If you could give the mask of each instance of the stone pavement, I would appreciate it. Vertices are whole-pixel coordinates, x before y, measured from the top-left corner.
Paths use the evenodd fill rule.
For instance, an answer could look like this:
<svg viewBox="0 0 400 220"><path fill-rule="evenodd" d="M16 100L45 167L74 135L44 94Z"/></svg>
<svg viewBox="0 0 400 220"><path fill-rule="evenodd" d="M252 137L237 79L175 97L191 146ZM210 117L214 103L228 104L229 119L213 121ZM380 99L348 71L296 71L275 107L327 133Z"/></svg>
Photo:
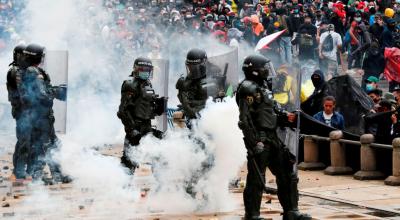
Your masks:
<svg viewBox="0 0 400 220"><path fill-rule="evenodd" d="M47 186L49 193L41 197L31 196L44 188L33 185L13 187L8 178L11 172L11 153L0 155L0 219L123 219L154 219L200 219L204 220L231 219L241 219L244 213L242 204L235 210L230 212L210 213L166 213L161 210L153 210L140 207L147 198L145 196L139 201L128 203L120 203L104 198L100 201L93 201L93 192L89 189L78 189L71 184ZM307 195L301 196L299 206L302 211L312 214L314 219L354 219L358 220L377 219L400 219L400 187L387 186L381 181L361 181L355 180L350 176L325 176L322 171L299 171L300 180L299 184L300 192ZM281 209L276 196L265 194L262 206L262 213L265 218L276 220L281 219ZM242 187L231 189L231 193L237 201L242 201ZM267 177L268 186L275 187L274 177L268 172ZM105 154L117 156L121 153L114 148ZM149 170L140 170L142 176L150 175ZM247 174L244 168L239 174L241 178ZM382 209L392 212L387 213L373 209ZM100 203L104 209L94 209Z"/></svg>

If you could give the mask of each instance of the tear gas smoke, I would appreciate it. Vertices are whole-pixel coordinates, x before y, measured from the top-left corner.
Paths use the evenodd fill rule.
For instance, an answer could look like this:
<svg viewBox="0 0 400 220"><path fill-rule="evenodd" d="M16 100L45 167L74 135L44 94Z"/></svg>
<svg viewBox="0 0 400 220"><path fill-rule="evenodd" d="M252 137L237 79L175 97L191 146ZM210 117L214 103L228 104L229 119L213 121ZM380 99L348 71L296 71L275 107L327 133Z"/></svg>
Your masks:
<svg viewBox="0 0 400 220"><path fill-rule="evenodd" d="M246 153L243 144L241 132L237 126L237 122L239 114L234 98L228 98L225 102L217 103L213 103L210 99L207 103L207 107L201 112L202 116L200 120L194 122L193 132L177 130L170 130L163 140L159 140L149 135L144 138L136 151L131 153L131 159L142 162L150 162L155 165L153 169L156 181L154 189L147 202L149 207L156 207L164 210L169 213L182 212L192 212L201 207L203 211L215 212L216 211L232 211L238 205L229 193L228 187L230 181L236 177L241 166L244 162ZM185 186L195 174L200 176L199 180L193 188L197 192L205 197L203 200L198 198L193 200L185 190ZM202 166L205 161L210 160L210 155L213 156L211 169L202 173Z"/></svg>

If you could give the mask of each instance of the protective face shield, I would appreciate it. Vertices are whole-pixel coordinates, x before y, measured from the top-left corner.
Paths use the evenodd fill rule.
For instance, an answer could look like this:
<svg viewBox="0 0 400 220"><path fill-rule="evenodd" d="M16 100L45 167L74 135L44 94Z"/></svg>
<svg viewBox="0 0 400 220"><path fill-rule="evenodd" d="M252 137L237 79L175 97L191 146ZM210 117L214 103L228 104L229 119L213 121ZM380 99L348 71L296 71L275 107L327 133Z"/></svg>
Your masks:
<svg viewBox="0 0 400 220"><path fill-rule="evenodd" d="M35 44L29 44L23 52L23 59L22 57L23 62L23 66L26 67L33 65L39 65L43 63L45 56L46 51L45 48L39 45Z"/></svg>
<svg viewBox="0 0 400 220"><path fill-rule="evenodd" d="M265 64L264 67L261 68L254 72L253 74L258 75L259 78L263 80L267 80L269 75L269 71L271 67L269 62Z"/></svg>
<svg viewBox="0 0 400 220"><path fill-rule="evenodd" d="M147 80L152 79L153 75L153 68L151 67L143 66L139 66L141 67L136 67L134 71L134 75L138 78L142 80Z"/></svg>
<svg viewBox="0 0 400 220"><path fill-rule="evenodd" d="M187 77L190 79L198 79L204 77L206 74L206 66L204 62L202 63L197 64L191 63L186 63Z"/></svg>

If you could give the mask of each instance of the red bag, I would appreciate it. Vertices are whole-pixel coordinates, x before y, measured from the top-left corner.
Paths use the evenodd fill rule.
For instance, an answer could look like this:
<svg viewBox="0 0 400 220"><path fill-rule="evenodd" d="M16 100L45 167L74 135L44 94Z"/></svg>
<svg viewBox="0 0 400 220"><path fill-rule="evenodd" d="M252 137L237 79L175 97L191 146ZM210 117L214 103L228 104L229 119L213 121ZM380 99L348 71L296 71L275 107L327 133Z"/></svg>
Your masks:
<svg viewBox="0 0 400 220"><path fill-rule="evenodd" d="M384 54L385 60L385 65L384 74L387 79L389 82L392 81L400 82L400 49L395 47L391 48L385 48Z"/></svg>

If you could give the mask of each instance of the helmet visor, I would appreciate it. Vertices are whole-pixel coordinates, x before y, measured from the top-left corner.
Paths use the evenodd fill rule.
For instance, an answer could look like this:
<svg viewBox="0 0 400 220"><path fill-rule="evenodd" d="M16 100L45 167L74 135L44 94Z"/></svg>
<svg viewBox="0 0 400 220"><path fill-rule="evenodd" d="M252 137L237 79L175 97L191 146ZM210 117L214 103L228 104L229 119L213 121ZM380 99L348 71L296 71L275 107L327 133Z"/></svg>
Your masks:
<svg viewBox="0 0 400 220"><path fill-rule="evenodd" d="M204 64L187 64L186 67L187 73L187 77L193 79L195 79L203 77L205 74L205 68Z"/></svg>
<svg viewBox="0 0 400 220"><path fill-rule="evenodd" d="M152 79L153 73L153 68L151 67L137 67L136 72L137 73L137 77L143 80L147 80Z"/></svg>
<svg viewBox="0 0 400 220"><path fill-rule="evenodd" d="M267 63L263 66L263 67L259 69L258 73L260 78L267 80L265 79L267 79L269 75L269 71L271 67L269 62Z"/></svg>

